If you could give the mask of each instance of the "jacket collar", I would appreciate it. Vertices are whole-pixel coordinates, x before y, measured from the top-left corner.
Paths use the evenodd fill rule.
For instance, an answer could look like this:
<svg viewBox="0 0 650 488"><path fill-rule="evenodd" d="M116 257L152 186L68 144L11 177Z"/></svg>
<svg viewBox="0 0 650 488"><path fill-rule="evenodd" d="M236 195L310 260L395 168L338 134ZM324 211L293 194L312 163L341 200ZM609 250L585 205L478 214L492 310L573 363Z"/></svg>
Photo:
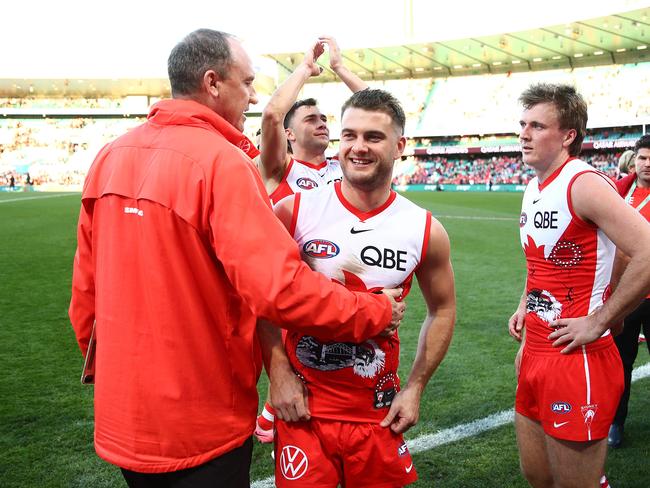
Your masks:
<svg viewBox="0 0 650 488"><path fill-rule="evenodd" d="M192 100L178 99L168 99L160 101L153 105L147 117L150 122L161 125L179 125L201 127L218 132L229 142L240 149L252 159L259 155L259 151L249 139L219 115L204 105Z"/></svg>

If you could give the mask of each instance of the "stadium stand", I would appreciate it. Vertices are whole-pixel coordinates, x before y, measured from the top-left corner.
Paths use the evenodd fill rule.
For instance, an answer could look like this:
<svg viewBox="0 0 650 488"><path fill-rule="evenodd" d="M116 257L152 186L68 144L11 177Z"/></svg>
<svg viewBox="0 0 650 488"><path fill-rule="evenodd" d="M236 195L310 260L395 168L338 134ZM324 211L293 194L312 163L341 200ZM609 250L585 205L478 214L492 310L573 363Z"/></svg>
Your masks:
<svg viewBox="0 0 650 488"><path fill-rule="evenodd" d="M584 95L590 108L590 130L584 145L584 157L598 168L616 178L615 160L644 132L644 125L650 121L650 62L633 64L601 66L559 70L441 78L399 79L369 81L371 87L389 90L403 102L407 118L406 133L409 138L405 159L395 166L394 183L403 189L407 185L494 185L524 185L532 175L521 163L516 132L519 110L516 97L529 83L541 81L574 83ZM50 189L65 187L79 188L95 154L108 141L141 122L156 97L92 98L73 97L43 98L30 96L23 98L0 98L0 177L7 186L12 174L17 187L23 186L27 172L37 189ZM301 96L318 98L322 111L327 115L333 140L327 155L336 153L336 137L340 131L339 112L342 103L350 95L343 83L313 83L305 86ZM260 126L259 112L250 113L245 133L251 138ZM262 96L259 106L250 108L257 110L264 105L266 97Z"/></svg>

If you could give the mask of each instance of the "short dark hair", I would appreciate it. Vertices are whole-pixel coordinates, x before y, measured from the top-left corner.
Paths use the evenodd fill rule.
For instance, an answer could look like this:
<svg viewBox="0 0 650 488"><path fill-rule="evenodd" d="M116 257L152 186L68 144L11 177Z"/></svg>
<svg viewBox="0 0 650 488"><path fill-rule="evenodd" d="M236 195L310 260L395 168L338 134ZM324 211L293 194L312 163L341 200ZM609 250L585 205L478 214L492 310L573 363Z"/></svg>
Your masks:
<svg viewBox="0 0 650 488"><path fill-rule="evenodd" d="M232 62L232 55L228 40L235 37L224 32L208 29L198 29L189 34L173 48L168 58L168 74L171 86L172 97L192 95L199 92L205 72L213 69L222 79L226 79Z"/></svg>
<svg viewBox="0 0 650 488"><path fill-rule="evenodd" d="M293 154L292 148L291 144L289 140L287 140L287 151L289 154ZM262 130L260 127L256 132L255 135L257 137L261 136Z"/></svg>
<svg viewBox="0 0 650 488"><path fill-rule="evenodd" d="M303 106L317 106L317 100L313 98L307 98L305 99L299 100L295 102L285 116L284 121L284 128L286 129L289 127L297 109Z"/></svg>
<svg viewBox="0 0 650 488"><path fill-rule="evenodd" d="M343 104L341 112L341 118L348 108L357 108L369 111L378 111L387 114L391 119L394 125L399 129L401 134L404 134L406 118L400 103L392 94L384 90L368 88L355 93Z"/></svg>
<svg viewBox="0 0 650 488"><path fill-rule="evenodd" d="M555 106L558 116L561 129L574 129L576 132L576 137L569 147L569 152L570 156L577 156L581 153L582 143L586 134L586 128L588 117L587 106L584 99L573 86L564 84L537 83L532 85L520 95L519 100L525 109L529 109L541 103L551 103Z"/></svg>
<svg viewBox="0 0 650 488"><path fill-rule="evenodd" d="M650 134L646 134L639 138L635 144L634 149L635 155L639 153L638 152L641 148L650 149Z"/></svg>

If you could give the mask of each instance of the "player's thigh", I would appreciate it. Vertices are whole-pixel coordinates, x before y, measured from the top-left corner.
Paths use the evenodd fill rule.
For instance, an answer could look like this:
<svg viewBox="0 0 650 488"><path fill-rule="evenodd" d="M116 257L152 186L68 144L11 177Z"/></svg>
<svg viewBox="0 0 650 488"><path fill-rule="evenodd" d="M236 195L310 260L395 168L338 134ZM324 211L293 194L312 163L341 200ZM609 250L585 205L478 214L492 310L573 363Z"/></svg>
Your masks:
<svg viewBox="0 0 650 488"><path fill-rule="evenodd" d="M602 439L597 441L583 442L568 441L547 436L546 442L549 462L556 488L598 488L600 484L600 478L603 472L607 450L607 439Z"/></svg>
<svg viewBox="0 0 650 488"><path fill-rule="evenodd" d="M351 422L343 426L341 441L344 447L342 451L343 458L344 488L395 488L405 486L417 481L418 476L410 453L402 435L393 433L389 428L382 427L377 424Z"/></svg>
<svg viewBox="0 0 650 488"><path fill-rule="evenodd" d="M340 467L340 461L331 447L336 445L336 432L331 433L326 429L322 429L316 426L317 421L313 420L304 422L287 422L277 419L275 425L276 429L274 449L275 449L275 483L278 488L310 488L315 487L336 488L342 478L342 471Z"/></svg>
<svg viewBox="0 0 650 488"><path fill-rule="evenodd" d="M517 443L520 456L520 463L522 472L532 486L551 486L552 482L551 472L546 449L546 435L542 427L540 422L529 418L519 413L515 413L515 427L517 439Z"/></svg>

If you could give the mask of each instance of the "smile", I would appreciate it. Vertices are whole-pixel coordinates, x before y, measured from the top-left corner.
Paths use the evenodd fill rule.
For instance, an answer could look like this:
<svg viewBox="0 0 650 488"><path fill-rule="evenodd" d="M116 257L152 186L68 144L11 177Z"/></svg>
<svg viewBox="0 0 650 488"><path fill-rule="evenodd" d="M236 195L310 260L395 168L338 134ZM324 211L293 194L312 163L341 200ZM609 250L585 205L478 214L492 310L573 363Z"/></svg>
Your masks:
<svg viewBox="0 0 650 488"><path fill-rule="evenodd" d="M372 164L372 161L368 160L352 158L350 158L350 162L351 162L355 165L367 165Z"/></svg>

